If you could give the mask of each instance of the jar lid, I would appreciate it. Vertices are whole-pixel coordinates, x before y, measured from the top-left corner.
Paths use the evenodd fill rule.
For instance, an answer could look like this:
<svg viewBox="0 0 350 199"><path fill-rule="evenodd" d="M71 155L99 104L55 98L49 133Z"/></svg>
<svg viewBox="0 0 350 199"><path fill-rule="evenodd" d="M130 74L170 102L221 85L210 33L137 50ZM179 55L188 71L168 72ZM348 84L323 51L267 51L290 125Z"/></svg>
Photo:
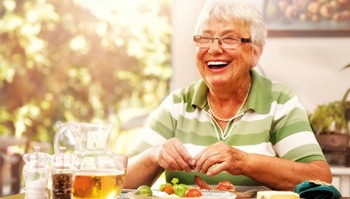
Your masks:
<svg viewBox="0 0 350 199"><path fill-rule="evenodd" d="M47 168L49 165L49 161L51 160L51 156L49 154L42 152L40 152L40 147L38 146L34 146L34 152L29 154L25 154L23 157L23 159L26 163L26 165L32 168Z"/></svg>
<svg viewBox="0 0 350 199"><path fill-rule="evenodd" d="M66 148L64 147L59 147L59 152L53 156L53 167L57 169L74 169L75 155L70 153L66 153Z"/></svg>

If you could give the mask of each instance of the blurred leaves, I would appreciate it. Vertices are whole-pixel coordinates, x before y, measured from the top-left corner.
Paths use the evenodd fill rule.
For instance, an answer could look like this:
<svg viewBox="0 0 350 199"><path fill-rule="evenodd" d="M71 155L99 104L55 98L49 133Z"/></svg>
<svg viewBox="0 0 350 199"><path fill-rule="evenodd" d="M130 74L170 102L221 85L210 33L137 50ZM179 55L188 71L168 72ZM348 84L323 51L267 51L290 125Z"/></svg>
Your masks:
<svg viewBox="0 0 350 199"><path fill-rule="evenodd" d="M100 121L111 122L118 127L122 119L131 117L127 115L120 115L121 110L136 107L143 109L149 109L157 106L168 91L169 80L171 75L170 58L171 30L171 0L70 0L5 0L0 3L0 123L0 136L10 135L21 136L27 136L34 140L52 142L56 123L70 121L82 121L87 122Z"/></svg>
<svg viewBox="0 0 350 199"><path fill-rule="evenodd" d="M319 105L315 110L309 117L311 125L315 134L326 133L348 133L348 124L346 119L345 118L344 106L342 101L335 101L327 104ZM350 102L344 102L348 105L350 105Z"/></svg>
<svg viewBox="0 0 350 199"><path fill-rule="evenodd" d="M350 102L347 97L350 97L350 87L345 92L345 93L341 101L333 101L326 104L318 105L313 113L308 115L310 122L311 126L315 134L328 133L333 133L350 134ZM348 64L341 69L344 70L350 68L350 64Z"/></svg>

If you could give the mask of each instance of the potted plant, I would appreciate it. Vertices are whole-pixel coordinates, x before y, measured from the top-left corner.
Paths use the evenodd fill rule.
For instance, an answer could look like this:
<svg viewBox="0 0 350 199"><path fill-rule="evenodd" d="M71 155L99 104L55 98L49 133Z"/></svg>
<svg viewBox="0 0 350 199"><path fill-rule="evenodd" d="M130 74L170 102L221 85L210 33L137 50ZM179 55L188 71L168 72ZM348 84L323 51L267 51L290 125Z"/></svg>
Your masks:
<svg viewBox="0 0 350 199"><path fill-rule="evenodd" d="M330 103L317 106L314 112L309 115L310 124L323 151L327 159L330 164L350 166L350 99L350 89L349 87L341 100L330 102ZM343 68L350 68L350 64L349 64Z"/></svg>

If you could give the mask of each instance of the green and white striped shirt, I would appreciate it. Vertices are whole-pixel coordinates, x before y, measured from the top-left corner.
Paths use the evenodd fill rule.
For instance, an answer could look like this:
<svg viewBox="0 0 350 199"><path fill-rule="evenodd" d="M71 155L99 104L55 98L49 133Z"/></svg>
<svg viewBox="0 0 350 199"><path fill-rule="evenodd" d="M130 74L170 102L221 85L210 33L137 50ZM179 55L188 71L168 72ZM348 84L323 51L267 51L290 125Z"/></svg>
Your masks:
<svg viewBox="0 0 350 199"><path fill-rule="evenodd" d="M131 156L137 154L152 146L160 145L168 139L175 137L179 139L185 146L189 153L194 156L203 149L217 142L222 141L236 148L246 152L266 155L290 160L300 162L308 162L325 159L321 149L317 142L309 124L306 111L300 103L298 98L292 90L286 86L282 84L274 82L258 74L255 70L251 70L252 83L250 92L246 102L235 118L230 121L223 133L219 126L211 116L208 111L208 103L206 97L208 89L203 80L183 88L176 90L169 95L155 111L151 114L144 132L140 133L141 139L130 152ZM199 175L203 178L210 184L216 184L223 180L229 180L235 185L245 185L254 186L259 184L244 176L232 176L225 171L213 177L209 177L203 174L194 172L170 171L166 171L166 178L168 182L175 177L179 178L181 183L190 184L194 184L193 175Z"/></svg>

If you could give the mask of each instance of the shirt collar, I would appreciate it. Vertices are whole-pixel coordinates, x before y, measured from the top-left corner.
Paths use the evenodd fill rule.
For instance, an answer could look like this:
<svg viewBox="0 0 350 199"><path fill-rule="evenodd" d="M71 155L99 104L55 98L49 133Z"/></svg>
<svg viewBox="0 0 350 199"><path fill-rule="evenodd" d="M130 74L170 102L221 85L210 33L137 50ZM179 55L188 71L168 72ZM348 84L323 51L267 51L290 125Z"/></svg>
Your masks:
<svg viewBox="0 0 350 199"><path fill-rule="evenodd" d="M242 109L244 111L251 109L260 114L265 114L269 112L271 107L272 99L272 84L271 80L267 79L267 78L260 75L255 70L251 70L251 75L252 79L250 92L246 102ZM194 91L192 103L192 107L198 107L202 109L207 109L207 102L206 98L208 90L208 88L203 79L199 80L194 86Z"/></svg>

